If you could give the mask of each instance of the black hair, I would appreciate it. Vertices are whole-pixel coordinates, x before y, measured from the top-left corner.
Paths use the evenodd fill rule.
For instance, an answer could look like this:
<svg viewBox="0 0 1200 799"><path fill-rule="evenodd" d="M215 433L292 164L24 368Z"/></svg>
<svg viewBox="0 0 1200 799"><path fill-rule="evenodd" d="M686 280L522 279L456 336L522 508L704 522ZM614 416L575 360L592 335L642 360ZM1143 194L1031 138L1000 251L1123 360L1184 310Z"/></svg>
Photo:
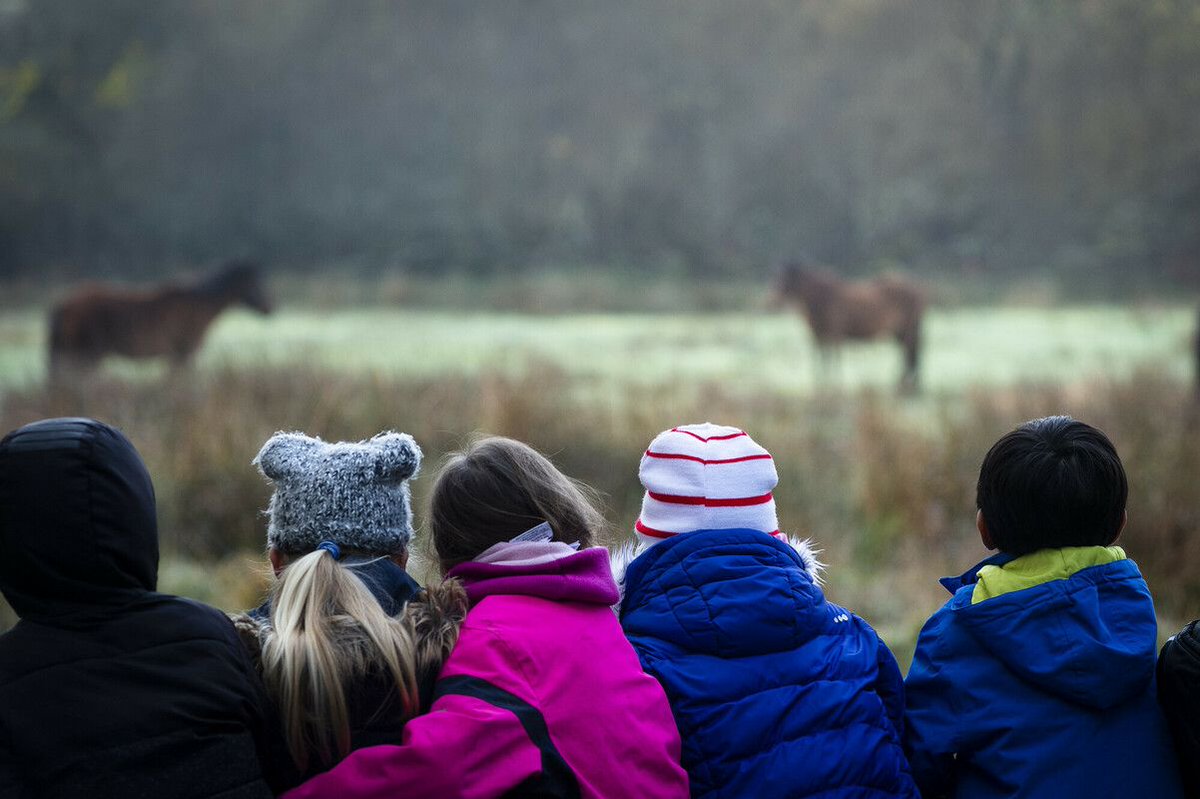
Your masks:
<svg viewBox="0 0 1200 799"><path fill-rule="evenodd" d="M999 439L986 454L979 474L976 503L998 550L1018 556L1045 548L1109 545L1118 537L1122 526L1128 494L1127 476L1114 446L1102 431L1068 416L1051 416L1027 422Z"/></svg>

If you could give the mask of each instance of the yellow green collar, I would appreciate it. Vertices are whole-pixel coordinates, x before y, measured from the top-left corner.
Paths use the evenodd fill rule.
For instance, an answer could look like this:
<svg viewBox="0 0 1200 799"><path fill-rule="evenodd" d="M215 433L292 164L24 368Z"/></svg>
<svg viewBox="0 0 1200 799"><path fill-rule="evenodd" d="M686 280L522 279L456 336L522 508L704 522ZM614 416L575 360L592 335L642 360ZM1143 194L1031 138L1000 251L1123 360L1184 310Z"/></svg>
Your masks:
<svg viewBox="0 0 1200 799"><path fill-rule="evenodd" d="M1014 559L1001 566L992 565L984 566L977 574L977 581L972 596L972 605L992 598L1057 580L1066 579L1082 569L1103 565L1126 559L1125 551L1119 546L1094 547L1069 547L1040 550Z"/></svg>

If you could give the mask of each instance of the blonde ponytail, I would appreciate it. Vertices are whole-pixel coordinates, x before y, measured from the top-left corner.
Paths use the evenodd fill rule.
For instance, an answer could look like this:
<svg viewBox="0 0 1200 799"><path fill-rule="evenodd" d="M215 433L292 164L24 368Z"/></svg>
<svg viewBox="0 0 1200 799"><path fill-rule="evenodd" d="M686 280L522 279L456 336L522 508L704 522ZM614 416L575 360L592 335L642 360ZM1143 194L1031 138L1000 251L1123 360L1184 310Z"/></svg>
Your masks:
<svg viewBox="0 0 1200 799"><path fill-rule="evenodd" d="M414 714L417 707L414 644L408 628L400 619L389 617L362 582L350 570L321 548L294 561L283 571L271 594L271 629L262 647L263 680L278 705L289 750L298 767L306 770L313 755L330 765L349 754L351 731L346 689L371 676L386 675L393 683L406 718Z"/></svg>

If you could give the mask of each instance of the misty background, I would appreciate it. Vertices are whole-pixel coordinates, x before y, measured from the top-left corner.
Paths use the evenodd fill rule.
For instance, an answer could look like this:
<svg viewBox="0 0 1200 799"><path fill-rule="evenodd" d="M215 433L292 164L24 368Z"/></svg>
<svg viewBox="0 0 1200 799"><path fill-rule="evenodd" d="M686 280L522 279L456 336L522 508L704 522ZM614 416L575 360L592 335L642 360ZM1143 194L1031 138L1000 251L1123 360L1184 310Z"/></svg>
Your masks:
<svg viewBox="0 0 1200 799"><path fill-rule="evenodd" d="M83 276L147 278L235 256L258 257L276 270L507 276L542 269L633 272L674 278L764 276L780 261L804 254L852 274L900 266L915 274L1002 286L1015 279L1050 278L1069 295L1120 296L1131 290L1164 294L1200 281L1200 6L1190 0L809 0L612 0L577 3L525 0L498 3L301 0L254 2L2 0L0 4L0 277L69 280Z"/></svg>

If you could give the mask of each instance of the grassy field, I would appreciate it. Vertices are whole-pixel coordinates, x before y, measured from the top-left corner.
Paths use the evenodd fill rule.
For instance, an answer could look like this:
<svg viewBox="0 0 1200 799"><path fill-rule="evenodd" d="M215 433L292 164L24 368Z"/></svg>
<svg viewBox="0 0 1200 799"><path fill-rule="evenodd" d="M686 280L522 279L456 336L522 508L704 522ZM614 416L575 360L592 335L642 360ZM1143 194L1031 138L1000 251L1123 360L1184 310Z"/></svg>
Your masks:
<svg viewBox="0 0 1200 799"><path fill-rule="evenodd" d="M790 313L680 315L676 316L579 314L567 316L433 312L382 309L313 311L286 309L266 319L238 311L217 321L199 358L199 368L305 366L402 378L425 378L493 372L514 375L547 365L565 371L584 388L605 391L664 385L699 387L717 379L739 389L796 395L821 388L854 390L895 385L901 370L898 348L886 342L852 344L826 372L818 365L808 330ZM1126 377L1137 369L1152 367L1182 379L1190 375L1191 308L1153 307L1134 309L1104 306L1075 308L968 308L931 312L924 328L923 384L933 394L1024 382L1061 383L1096 377ZM44 377L44 323L41 311L8 311L0 317L0 387L29 386ZM115 362L106 367L112 373L130 377L158 375L162 367Z"/></svg>
<svg viewBox="0 0 1200 799"><path fill-rule="evenodd" d="M1099 425L1114 438L1131 475L1130 525L1123 540L1150 578L1167 629L1200 612L1200 581L1189 566L1200 560L1200 498L1193 486L1200 469L1200 430L1191 400L1190 308L963 309L935 311L926 324L925 391L916 399L895 397L900 354L886 343L848 346L830 380L819 380L809 336L799 321L788 314L604 315L560 316L384 310L285 310L267 319L233 312L216 324L194 370L172 374L164 365L111 362L89 380L71 386L45 387L42 314L32 310L5 311L0 320L0 424L5 430L43 416L91 414L122 426L141 450L156 480L164 553L161 587L234 609L256 602L266 582L261 569L267 487L249 462L264 439L278 429L299 429L331 439L358 439L390 427L413 433L426 452L425 476L414 483L418 519L436 462L476 430L518 437L549 453L564 470L604 493L613 541L626 540L642 494L636 475L638 457L653 434L676 423L706 419L743 426L775 454L782 478L776 494L782 527L813 538L826 551L829 595L871 620L906 662L922 621L945 599L936 577L959 572L984 554L973 531L973 489L979 461L994 438L1029 417L1065 412Z"/></svg>

